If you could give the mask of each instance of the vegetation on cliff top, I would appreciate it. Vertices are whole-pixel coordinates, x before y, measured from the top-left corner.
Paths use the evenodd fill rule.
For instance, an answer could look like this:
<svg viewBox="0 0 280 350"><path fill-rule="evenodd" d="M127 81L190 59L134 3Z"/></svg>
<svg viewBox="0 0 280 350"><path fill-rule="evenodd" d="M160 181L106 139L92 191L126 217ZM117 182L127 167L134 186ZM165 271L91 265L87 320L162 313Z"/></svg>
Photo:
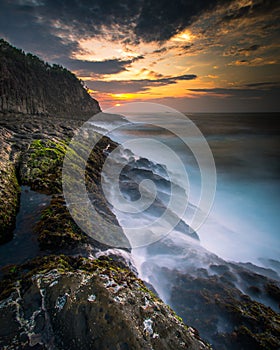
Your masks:
<svg viewBox="0 0 280 350"><path fill-rule="evenodd" d="M4 40L0 38L0 112L9 113L21 113L35 115L50 115L58 117L88 117L100 111L98 102L89 95L84 87L82 82L72 73L61 66L56 64L50 65L31 53L26 54L21 50L14 47Z"/></svg>

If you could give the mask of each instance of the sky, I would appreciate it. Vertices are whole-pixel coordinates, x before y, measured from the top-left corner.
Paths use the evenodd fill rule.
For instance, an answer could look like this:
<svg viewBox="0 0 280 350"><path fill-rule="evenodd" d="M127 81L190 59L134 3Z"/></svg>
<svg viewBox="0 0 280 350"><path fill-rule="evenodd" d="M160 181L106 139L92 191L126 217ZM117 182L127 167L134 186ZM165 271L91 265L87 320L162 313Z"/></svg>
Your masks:
<svg viewBox="0 0 280 350"><path fill-rule="evenodd" d="M0 0L0 36L17 47L37 55L46 61L63 65L84 81L91 95L98 100L103 110L115 106L136 101L161 103L185 112L280 112L280 71L279 67L280 25L280 2L275 0L83 0Z"/></svg>

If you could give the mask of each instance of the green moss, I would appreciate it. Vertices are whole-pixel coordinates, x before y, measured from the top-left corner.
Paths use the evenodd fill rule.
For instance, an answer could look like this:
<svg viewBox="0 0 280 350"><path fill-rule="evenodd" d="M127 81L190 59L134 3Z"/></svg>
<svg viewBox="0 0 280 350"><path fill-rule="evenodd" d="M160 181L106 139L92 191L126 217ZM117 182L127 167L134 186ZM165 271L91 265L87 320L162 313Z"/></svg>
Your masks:
<svg viewBox="0 0 280 350"><path fill-rule="evenodd" d="M33 276L37 274L43 274L55 269L60 273L71 272L79 270L85 271L89 273L104 274L112 276L119 283L125 280L129 283L130 278L134 281L137 280L135 276L130 270L118 266L118 262L108 260L107 258L103 258L92 260L82 257L77 258L63 255L48 255L50 256L37 257L21 265L14 265L7 270L4 271L4 276L0 283L0 300L8 297L15 288L15 282L19 282L28 287L32 282ZM143 282L139 280L139 284Z"/></svg>
<svg viewBox="0 0 280 350"><path fill-rule="evenodd" d="M174 315L177 320L182 323L183 323L183 319L175 313Z"/></svg>
<svg viewBox="0 0 280 350"><path fill-rule="evenodd" d="M43 140L34 140L31 144L27 153L23 157L22 161L23 165L21 171L21 177L22 183L30 186L34 190L49 193L58 193L62 191L61 178L63 160L67 149L67 142L63 140L55 140L45 139Z"/></svg>
<svg viewBox="0 0 280 350"><path fill-rule="evenodd" d="M13 266L9 269L9 272L13 274L16 273L17 269L17 266L15 265Z"/></svg>
<svg viewBox="0 0 280 350"><path fill-rule="evenodd" d="M54 251L60 249L71 247L76 247L80 243L87 241L87 237L76 224L73 220L67 208L63 197L59 196L60 197L53 197L49 206L43 211L41 215L41 219L36 226L35 230L38 234L38 241L41 249L46 249Z"/></svg>
<svg viewBox="0 0 280 350"><path fill-rule="evenodd" d="M1 197L0 204L0 244L4 243L8 241L12 238L12 232L14 228L16 216L19 205L20 191L20 187L17 180L15 168L13 164L9 160L1 163L0 179L1 183L0 193Z"/></svg>

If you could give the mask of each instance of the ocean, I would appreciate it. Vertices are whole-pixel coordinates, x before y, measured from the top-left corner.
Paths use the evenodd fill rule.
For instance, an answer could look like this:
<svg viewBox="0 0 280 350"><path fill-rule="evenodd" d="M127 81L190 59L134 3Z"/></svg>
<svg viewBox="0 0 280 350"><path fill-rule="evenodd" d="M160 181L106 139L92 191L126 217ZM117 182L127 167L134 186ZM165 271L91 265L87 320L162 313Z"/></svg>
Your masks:
<svg viewBox="0 0 280 350"><path fill-rule="evenodd" d="M280 165L279 161L280 147L278 115L274 114L220 114L187 114L188 118L200 129L212 152L214 159L216 171L216 187L212 206L205 221L196 231L199 237L201 246L224 259L237 262L250 262L262 266L269 266L269 260L279 260L280 256L279 232L280 192ZM126 147L129 141L129 148L134 154L166 167L173 174L172 178L183 189L189 192L188 202L190 206L186 211L183 218L186 223L190 225L191 206L197 206L201 192L201 170L187 143L169 130L179 130L186 138L190 137L188 129L189 120L182 120L169 114L142 114L124 113L133 123L115 129L107 135ZM121 212L115 211L121 222L133 220L132 216L123 217ZM180 167L178 159L167 154L165 147L182 160L184 168ZM193 142L200 143L201 139L200 135L193 135ZM146 141L151 139L159 143L154 145ZM207 178L209 169L204 170ZM182 172L186 172L188 177L183 176ZM135 220L141 220L140 214ZM159 127L159 119L163 126Z"/></svg>
<svg viewBox="0 0 280 350"><path fill-rule="evenodd" d="M201 336L218 349L235 349L232 336L242 322L247 322L241 301L247 296L279 312L279 299L268 292L272 281L280 281L280 239L279 235L280 219L280 162L280 142L279 115L258 113L252 114L190 114L184 115L166 107L153 108L149 103L146 109L140 104L133 111L114 108L107 112L115 114L104 121L94 121L95 128L119 143L119 152L111 153L115 161L103 169L103 189L109 203L132 246L132 258L140 278L150 285L165 303L170 305L185 322L197 328ZM118 114L127 118L130 123L124 123Z"/></svg>
<svg viewBox="0 0 280 350"><path fill-rule="evenodd" d="M104 195L126 236L127 240L117 238L120 231L98 215L92 216L90 211L96 204L94 196L86 198L79 190L84 178L74 178L75 187L70 187L71 196L76 194L76 203L68 202L68 208L77 203L86 220L98 224L102 229L103 248L88 244L63 253L86 256L94 259L104 255L119 255L158 296L175 310L185 323L197 328L202 338L210 342L214 348L222 350L245 348L253 348L244 337L242 326L249 327L251 334L274 332L279 308L279 289L280 277L279 210L280 178L279 159L279 114L183 114L165 106L139 103L120 108L115 108L95 116L85 123L72 141L77 150L79 165L82 166L85 153L90 153L99 137L90 130L97 131L117 142L113 147L109 139L103 139L101 152L108 155L102 169L101 178ZM13 240L2 246L0 266L22 262L41 253L35 238L31 233L43 207L49 204L50 197L22 187L21 202ZM93 230L87 234L95 239L99 239ZM122 247L123 242L130 242L129 246ZM110 242L116 242L115 249L111 247Z"/></svg>

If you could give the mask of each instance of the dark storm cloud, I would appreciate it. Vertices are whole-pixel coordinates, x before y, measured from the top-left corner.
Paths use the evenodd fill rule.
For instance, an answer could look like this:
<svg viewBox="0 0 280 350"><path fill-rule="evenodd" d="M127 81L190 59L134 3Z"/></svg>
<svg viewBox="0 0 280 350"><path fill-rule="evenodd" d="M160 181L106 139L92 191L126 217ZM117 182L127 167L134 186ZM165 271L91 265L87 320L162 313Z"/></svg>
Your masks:
<svg viewBox="0 0 280 350"><path fill-rule="evenodd" d="M104 28L107 28L111 30L109 34L113 37L121 35L120 28L127 30L138 15L141 8L142 0L136 0L132 1L126 0L92 0L94 1L84 0L79 1L73 0L45 0L42 8L46 18L50 20L59 20L62 24L71 28L75 34L85 37L103 33ZM124 35L122 39L126 39Z"/></svg>
<svg viewBox="0 0 280 350"><path fill-rule="evenodd" d="M79 1L73 0L48 0L18 1L0 0L0 34L25 49L36 51L41 51L46 54L52 51L52 55L68 55L77 44L67 42L67 36L72 35L72 39L85 38L100 35L104 36L109 40L120 40L124 42L139 43L140 40L148 42L153 41L163 42L185 28L198 16L205 11L215 7L219 3L229 2L232 0L211 0L207 1L201 0L173 0L171 4L169 0L132 0L83 0Z"/></svg>
<svg viewBox="0 0 280 350"><path fill-rule="evenodd" d="M158 86L162 86L166 85L175 84L179 81L184 80L191 80L196 79L197 75L181 75L183 76L178 76L166 78L152 79L131 80L123 81L101 81L99 80L91 82L92 81L88 81L87 84L90 88L96 91L110 93L135 93L147 91L151 87Z"/></svg>
<svg viewBox="0 0 280 350"><path fill-rule="evenodd" d="M49 27L38 20L39 15L37 6L25 5L21 5L16 1L0 0L0 37L3 37L18 47L22 48L26 51L30 51L39 55L43 58L51 61L61 57L68 57L72 51L77 49L78 45L74 42L67 42L53 34ZM25 1L25 4L31 3L32 2Z"/></svg>
<svg viewBox="0 0 280 350"><path fill-rule="evenodd" d="M244 6L237 9L231 10L232 11L225 16L224 16L223 20L227 21L231 21L231 20L249 17L263 16L264 14L269 13L274 10L278 8L279 8L279 2L276 0L253 0L252 4L250 5Z"/></svg>
<svg viewBox="0 0 280 350"><path fill-rule="evenodd" d="M92 0L94 1L84 0L79 1L71 0L45 0L41 8L41 15L48 19L56 20L58 19L65 25L70 27L77 35L86 37L98 34L103 34L105 27L108 31L105 33L113 38L127 42L132 42L137 43L141 40L147 42L155 41L160 42L166 41L175 34L184 29L189 25L200 15L204 12L214 8L218 3L219 5L232 2L232 0L195 0L172 0L172 4L169 0L106 0Z"/></svg>
<svg viewBox="0 0 280 350"><path fill-rule="evenodd" d="M129 60L111 59L100 61L89 61L69 59L65 60L62 62L64 66L71 70L78 71L79 75L84 76L89 76L93 74L114 74L119 73L126 70L132 63L136 61L144 58L144 56L139 56Z"/></svg>
<svg viewBox="0 0 280 350"><path fill-rule="evenodd" d="M206 1L204 0L187 0L183 1L179 0L174 0L171 2L167 0L156 1L152 0L145 0L142 7L139 18L136 23L135 32L138 37L147 42L156 41L160 42L165 41L188 26L200 15L204 12L213 8L218 4L228 3L232 0L219 0L221 1L211 0Z"/></svg>

